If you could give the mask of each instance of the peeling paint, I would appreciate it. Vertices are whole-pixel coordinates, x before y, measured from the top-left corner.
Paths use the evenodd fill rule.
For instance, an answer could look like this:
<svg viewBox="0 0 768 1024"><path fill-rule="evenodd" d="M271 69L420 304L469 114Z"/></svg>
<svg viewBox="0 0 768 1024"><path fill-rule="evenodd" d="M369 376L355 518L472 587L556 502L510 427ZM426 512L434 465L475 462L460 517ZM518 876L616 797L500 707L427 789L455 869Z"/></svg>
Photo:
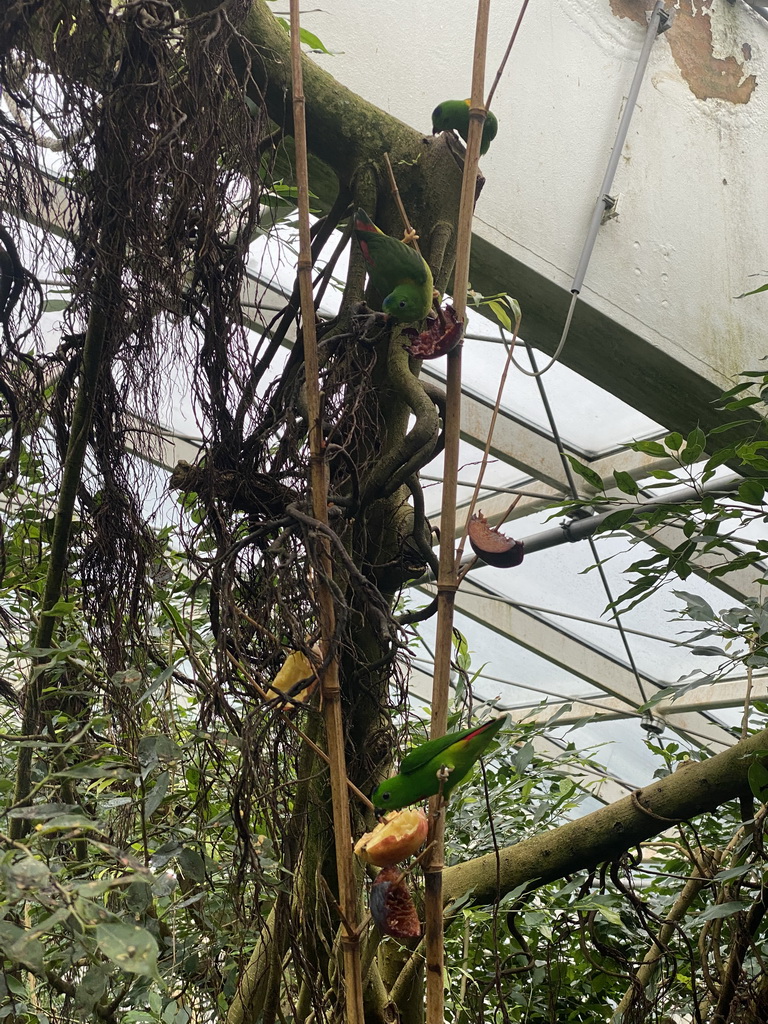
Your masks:
<svg viewBox="0 0 768 1024"><path fill-rule="evenodd" d="M757 84L757 78L746 66L752 55L750 43L735 40L734 33L751 24L743 18L737 22L732 15L726 20L714 17L713 0L701 0L697 6L693 0L678 0L674 22L666 34L672 56L689 88L698 99L720 99L736 104L748 103ZM643 25L647 24L646 12L653 8L653 0L609 0L613 16L629 19Z"/></svg>

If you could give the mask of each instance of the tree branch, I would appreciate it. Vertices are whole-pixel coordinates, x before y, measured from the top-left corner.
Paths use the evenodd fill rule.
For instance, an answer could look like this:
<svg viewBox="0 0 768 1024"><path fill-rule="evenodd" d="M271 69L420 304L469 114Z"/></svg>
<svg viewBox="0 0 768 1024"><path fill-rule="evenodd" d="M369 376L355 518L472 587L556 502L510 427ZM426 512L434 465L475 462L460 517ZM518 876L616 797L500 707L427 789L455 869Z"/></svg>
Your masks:
<svg viewBox="0 0 768 1024"><path fill-rule="evenodd" d="M496 854L490 853L446 869L444 875L444 901L448 903L468 893L475 904L489 903L526 882L533 889L573 873L614 859L628 849L666 830L672 824L709 812L749 790L747 775L750 765L757 759L765 762L768 748L767 728L739 742L729 749L702 762L686 762L674 773L624 799L574 821L500 851L500 869L498 877Z"/></svg>

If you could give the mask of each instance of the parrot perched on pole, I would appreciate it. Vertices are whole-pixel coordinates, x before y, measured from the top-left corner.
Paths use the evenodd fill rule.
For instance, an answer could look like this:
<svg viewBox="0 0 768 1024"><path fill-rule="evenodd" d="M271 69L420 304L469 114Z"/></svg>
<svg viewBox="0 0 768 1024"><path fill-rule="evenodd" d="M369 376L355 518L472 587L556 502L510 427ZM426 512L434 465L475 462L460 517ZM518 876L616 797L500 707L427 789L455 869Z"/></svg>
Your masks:
<svg viewBox="0 0 768 1024"><path fill-rule="evenodd" d="M368 265L368 273L373 286L383 298L381 310L399 322L406 323L424 319L432 307L433 295L433 278L429 267L420 254L402 241L385 234L374 224L364 210L357 209L354 219L354 229L363 256Z"/></svg>
<svg viewBox="0 0 768 1024"><path fill-rule="evenodd" d="M440 103L432 113L432 128L433 134L448 130L456 130L466 143L468 138L470 99L465 100L451 100ZM497 133L498 127L498 121L493 113L487 111L483 126L480 149L481 156L486 153Z"/></svg>
<svg viewBox="0 0 768 1024"><path fill-rule="evenodd" d="M410 751L402 760L399 774L382 782L373 793L371 799L377 811L394 810L422 800L439 792L441 784L441 774L445 775L442 785L442 792L447 802L453 788L468 776L475 762L480 758L507 720L507 716L503 715L480 726L474 726L462 731L450 733L427 742Z"/></svg>

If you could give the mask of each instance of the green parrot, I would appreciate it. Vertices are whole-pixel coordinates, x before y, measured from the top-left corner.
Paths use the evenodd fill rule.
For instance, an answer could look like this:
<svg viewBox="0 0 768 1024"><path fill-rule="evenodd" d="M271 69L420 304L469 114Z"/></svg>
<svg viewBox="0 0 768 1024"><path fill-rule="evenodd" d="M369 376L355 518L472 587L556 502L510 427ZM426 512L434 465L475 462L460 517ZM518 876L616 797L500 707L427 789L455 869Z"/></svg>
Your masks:
<svg viewBox="0 0 768 1024"><path fill-rule="evenodd" d="M424 319L432 307L433 295L433 278L429 267L419 253L403 242L385 234L374 224L364 210L358 209L355 214L354 223L355 233L363 256L369 266L368 272L374 288L384 297L381 306L383 311L399 322L407 323Z"/></svg>
<svg viewBox="0 0 768 1024"><path fill-rule="evenodd" d="M432 113L432 128L433 134L448 130L456 130L466 143L468 138L470 99L445 101L439 104ZM488 111L483 126L480 150L481 156L486 153L497 133L498 127L498 122L494 114Z"/></svg>
<svg viewBox="0 0 768 1024"><path fill-rule="evenodd" d="M439 792L441 768L447 775L443 783L442 793L447 801L453 788L467 777L476 761L480 758L507 720L507 716L503 715L480 726L476 726L431 740L410 751L402 760L399 774L382 782L376 789L371 798L377 812L393 810L421 801Z"/></svg>

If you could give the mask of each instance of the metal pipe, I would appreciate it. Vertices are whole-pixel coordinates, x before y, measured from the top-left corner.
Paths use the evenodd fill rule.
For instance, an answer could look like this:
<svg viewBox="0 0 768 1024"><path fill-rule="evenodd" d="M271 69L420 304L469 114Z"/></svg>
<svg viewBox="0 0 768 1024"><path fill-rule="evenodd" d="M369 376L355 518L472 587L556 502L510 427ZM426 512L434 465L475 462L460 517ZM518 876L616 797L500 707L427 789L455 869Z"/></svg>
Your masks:
<svg viewBox="0 0 768 1024"><path fill-rule="evenodd" d="M744 478L734 473L732 476L718 482L712 481L699 490L689 487L682 487L671 490L664 497L632 505L628 504L614 507L606 512L565 521L558 527L543 531L523 540L525 555L565 543L573 543L583 540L592 535L605 520L616 512L630 508L638 514L668 504L678 504L691 499L699 498L702 493L727 494L737 490Z"/></svg>
<svg viewBox="0 0 768 1024"><path fill-rule="evenodd" d="M646 34L630 89L595 207L581 255L572 284L571 292L576 294L580 292L604 213L615 203L609 194L623 148L653 44L657 35L668 27L670 18L664 7L664 0L657 0L650 17Z"/></svg>
<svg viewBox="0 0 768 1024"><path fill-rule="evenodd" d="M737 490L744 478L738 474L732 474L723 480L717 481L712 480L699 489L683 487L668 491L664 498L659 498L635 504L618 505L603 513L583 516L562 522L559 526L542 531L529 537L519 538L524 545L525 556L559 545L578 542L591 536L608 517L623 509L631 509L638 514L669 504L678 504L685 501L699 498L702 494L725 495ZM411 585L422 585L434 581L434 576L430 570ZM475 559L474 553L468 553L462 560L462 567ZM630 519L625 527L632 523ZM480 558L479 564L484 564Z"/></svg>

